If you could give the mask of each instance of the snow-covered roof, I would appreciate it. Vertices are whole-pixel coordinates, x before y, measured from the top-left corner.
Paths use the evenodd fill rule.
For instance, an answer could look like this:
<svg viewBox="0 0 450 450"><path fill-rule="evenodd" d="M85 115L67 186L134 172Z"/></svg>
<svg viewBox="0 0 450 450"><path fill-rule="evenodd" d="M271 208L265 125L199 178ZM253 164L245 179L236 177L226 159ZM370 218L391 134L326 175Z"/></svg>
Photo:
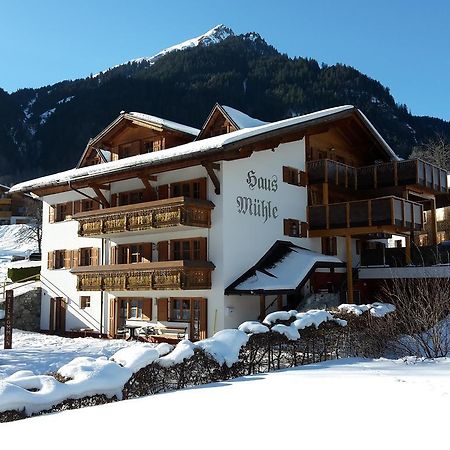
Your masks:
<svg viewBox="0 0 450 450"><path fill-rule="evenodd" d="M251 128L267 124L267 122L262 121L258 119L252 117L238 110L228 106L222 105L221 106L223 109L238 128L238 129Z"/></svg>
<svg viewBox="0 0 450 450"><path fill-rule="evenodd" d="M149 123L158 124L165 128L171 129L195 136L197 136L200 131L201 130L191 127L172 121L164 119L158 117L143 113L137 112L128 112L130 113L125 113L125 117L130 116Z"/></svg>
<svg viewBox="0 0 450 450"><path fill-rule="evenodd" d="M300 247L288 241L277 241L258 262L230 285L225 289L225 294L254 293L267 293L292 292L301 288L315 269L322 267L340 267L345 265L338 257L325 255Z"/></svg>
<svg viewBox="0 0 450 450"><path fill-rule="evenodd" d="M27 192L39 189L64 185L69 182L84 181L103 175L111 175L132 170L155 167L175 161L203 158L212 154L237 149L244 145L254 143L292 130L305 129L310 125L325 122L351 114L357 114L370 130L375 130L366 117L356 108L350 105L344 105L274 122L251 128L247 128L233 132L189 143L159 151L135 156L97 165L77 168L65 171L16 184L11 188L9 192ZM391 159L398 159L395 154L378 133L373 133L374 136Z"/></svg>

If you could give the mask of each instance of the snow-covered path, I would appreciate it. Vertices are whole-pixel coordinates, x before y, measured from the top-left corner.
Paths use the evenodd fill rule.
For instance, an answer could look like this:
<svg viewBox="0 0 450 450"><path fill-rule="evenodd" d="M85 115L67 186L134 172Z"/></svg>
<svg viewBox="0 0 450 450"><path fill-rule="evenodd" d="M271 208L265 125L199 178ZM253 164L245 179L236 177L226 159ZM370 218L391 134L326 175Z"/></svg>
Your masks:
<svg viewBox="0 0 450 450"><path fill-rule="evenodd" d="M0 379L9 375L18 370L30 370L37 374L41 374L53 372L76 357L81 356L89 356L94 357L105 356L109 357L121 348L130 345L139 345L138 343L121 340L110 340L91 338L77 338L73 339L28 332L17 330L13 330L13 348L10 350L3 350L3 327L0 331Z"/></svg>
<svg viewBox="0 0 450 450"><path fill-rule="evenodd" d="M450 405L450 359L420 362L410 359L405 361L348 359L316 364L278 372L247 377L186 390L28 419L0 425L0 432L3 444L13 444L19 435L23 448L48 449L49 436L54 436L55 430L66 430L70 435L70 448L76 448L87 443L91 446L129 447L133 441L140 446L197 449L246 449L299 448L326 449L421 449L448 448L448 412Z"/></svg>

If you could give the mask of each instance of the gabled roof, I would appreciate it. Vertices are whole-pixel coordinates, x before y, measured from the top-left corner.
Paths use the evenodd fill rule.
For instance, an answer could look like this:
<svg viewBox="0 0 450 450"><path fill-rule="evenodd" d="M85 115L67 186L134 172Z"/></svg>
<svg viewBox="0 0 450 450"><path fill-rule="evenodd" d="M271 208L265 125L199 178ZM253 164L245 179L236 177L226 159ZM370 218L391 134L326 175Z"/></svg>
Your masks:
<svg viewBox="0 0 450 450"><path fill-rule="evenodd" d="M314 271L318 268L344 267L346 264L336 257L321 254L298 246L289 241L285 241L277 240L258 262L232 283L225 290L225 295L236 294L256 294L260 293L269 294L292 293L298 291L306 282Z"/></svg>
<svg viewBox="0 0 450 450"><path fill-rule="evenodd" d="M66 185L70 182L85 182L92 181L105 176L121 176L124 180L128 173L142 169L158 171L169 164L208 159L217 161L226 158L227 153L238 150L246 146L262 143L270 139L280 139L286 135L294 133L306 133L310 127L326 125L345 118L354 117L365 129L380 151L390 160L398 160L397 156L376 130L363 113L353 106L345 105L324 110L263 125L257 127L238 130L234 132L196 141L159 151L131 157L94 166L83 167L70 170L16 184L11 188L11 192L27 192L57 187Z"/></svg>
<svg viewBox="0 0 450 450"><path fill-rule="evenodd" d="M76 167L81 167L83 161L90 150L106 136L115 129L127 122L139 125L144 125L153 127L156 129L174 131L188 136L193 139L195 137L199 134L200 130L175 122L154 116L138 112L121 112L119 116L108 125L96 136L90 139ZM96 149L101 157L106 161L102 152Z"/></svg>
<svg viewBox="0 0 450 450"><path fill-rule="evenodd" d="M212 109L205 122L203 125L201 130L197 137L197 140L203 139L203 138L219 114L233 125L236 130L240 130L246 128L251 128L267 124L268 123L254 118L234 108L216 103Z"/></svg>

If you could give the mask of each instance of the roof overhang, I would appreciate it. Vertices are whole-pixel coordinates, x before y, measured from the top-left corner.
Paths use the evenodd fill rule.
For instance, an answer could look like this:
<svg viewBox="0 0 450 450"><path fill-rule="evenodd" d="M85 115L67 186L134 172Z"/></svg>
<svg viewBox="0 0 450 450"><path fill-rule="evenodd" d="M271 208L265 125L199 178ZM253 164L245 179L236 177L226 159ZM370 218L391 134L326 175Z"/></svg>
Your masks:
<svg viewBox="0 0 450 450"><path fill-rule="evenodd" d="M72 184L77 188L88 187L90 183L104 183L110 181L118 181L132 177L138 172L149 174L153 174L185 167L197 165L207 162L236 159L250 156L252 152L277 147L282 143L290 142L301 139L306 135L323 132L324 128L342 119L355 117L371 137L385 157L391 160L398 160L397 156L364 115L355 107L347 105L267 124L253 128L240 130L227 134L185 144L165 150L132 157L99 165L75 169L17 184L10 190L17 192L33 192L43 195L60 191L65 186L68 190Z"/></svg>

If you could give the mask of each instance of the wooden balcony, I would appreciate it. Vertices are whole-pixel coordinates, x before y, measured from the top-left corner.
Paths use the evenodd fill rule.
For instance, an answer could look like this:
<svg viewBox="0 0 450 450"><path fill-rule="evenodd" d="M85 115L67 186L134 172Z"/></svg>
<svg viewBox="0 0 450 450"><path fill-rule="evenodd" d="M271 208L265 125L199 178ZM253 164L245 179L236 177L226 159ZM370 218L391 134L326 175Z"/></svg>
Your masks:
<svg viewBox="0 0 450 450"><path fill-rule="evenodd" d="M138 291L173 290L211 289L211 273L214 269L214 264L207 261L165 261L159 262L97 266L78 267L70 271L78 276L77 291Z"/></svg>
<svg viewBox="0 0 450 450"><path fill-rule="evenodd" d="M332 160L324 159L307 162L308 183L312 185L326 183L346 189L355 190L364 190L377 189L389 187L408 186L420 186L436 193L448 193L447 172L443 169L418 159L402 161L394 161L373 165L355 168Z"/></svg>
<svg viewBox="0 0 450 450"><path fill-rule="evenodd" d="M100 237L122 233L129 233L156 232L162 229L178 227L196 227L209 228L211 224L211 211L214 207L213 202L183 197L178 197L169 199L103 209L75 214L73 218L79 222L78 235L84 237Z"/></svg>
<svg viewBox="0 0 450 450"><path fill-rule="evenodd" d="M418 203L392 196L373 199L313 206L309 206L309 235L312 237L340 235L370 234L384 232L382 233L402 234L423 229L423 206Z"/></svg>
<svg viewBox="0 0 450 450"><path fill-rule="evenodd" d="M211 273L215 267L211 262L203 261L168 261L166 262L157 262L115 265L92 266L80 267L70 270L78 276L77 291L129 291L172 290L194 290L211 288Z"/></svg>

